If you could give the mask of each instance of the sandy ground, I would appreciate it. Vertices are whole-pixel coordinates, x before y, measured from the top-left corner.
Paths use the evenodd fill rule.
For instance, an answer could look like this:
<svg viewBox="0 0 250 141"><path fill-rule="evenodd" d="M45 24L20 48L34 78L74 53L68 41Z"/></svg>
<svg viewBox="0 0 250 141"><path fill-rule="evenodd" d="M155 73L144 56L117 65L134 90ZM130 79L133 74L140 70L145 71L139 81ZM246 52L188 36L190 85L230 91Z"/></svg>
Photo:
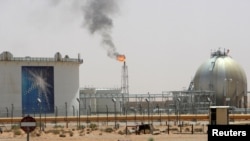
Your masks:
<svg viewBox="0 0 250 141"><path fill-rule="evenodd" d="M172 135L174 134L166 135L148 135L150 134L135 136L137 135L120 135L108 134L98 135L90 134L90 135L66 137L62 137L51 135L45 135L38 137L30 137L29 140L32 141L167 141L207 141L207 136L205 135L198 134L192 135L188 134L184 134L176 135L178 134ZM3 141L26 141L27 139L28 138L24 136L12 137L2 137L1 135L0 140Z"/></svg>
<svg viewBox="0 0 250 141"><path fill-rule="evenodd" d="M125 128L126 127L121 127L117 130L114 130L114 131L110 133L105 131L105 129L109 127L103 127L99 129L91 130L90 128L86 128L83 130L77 130L73 128L67 128L63 127L58 128L48 127L44 129L45 130L40 132L39 128L37 128L32 132L29 135L29 141L85 141L167 141L207 141L207 136L204 132L191 134L190 130L189 129L187 133L184 127L182 133L178 133L177 131L172 131L168 134L166 131L166 126L158 126L160 127L155 127L159 130L158 131L153 133L154 134L143 134L137 135L134 133L129 129L132 133L126 135ZM11 130L4 130L4 131L0 136L0 141L26 141L28 140L27 135L22 129ZM177 129L179 127L173 127L173 128Z"/></svg>

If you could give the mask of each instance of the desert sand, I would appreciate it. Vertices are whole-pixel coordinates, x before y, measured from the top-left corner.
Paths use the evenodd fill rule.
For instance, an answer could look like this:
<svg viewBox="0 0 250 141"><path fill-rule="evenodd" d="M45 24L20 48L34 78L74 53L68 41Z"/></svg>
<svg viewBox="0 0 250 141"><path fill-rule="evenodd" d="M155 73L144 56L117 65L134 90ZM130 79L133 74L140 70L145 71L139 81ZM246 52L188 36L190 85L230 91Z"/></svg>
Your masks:
<svg viewBox="0 0 250 141"><path fill-rule="evenodd" d="M172 129L176 129L178 130L172 131L172 130L168 133L166 130L166 126L156 126L158 132L150 133L146 134L142 133L140 135L136 135L133 131L133 129L128 129L126 134L125 126L121 126L119 129L108 132L104 130L111 127L101 127L93 129L94 128L87 128L78 130L73 127L67 127L69 128L61 127L57 127L49 126L40 131L38 126L34 131L30 133L28 138L26 133L21 129L11 130L3 129L4 133L0 134L0 141L27 141L29 138L29 141L86 141L167 141L207 141L207 134L203 131L201 132L195 132L193 135L190 131L190 127L183 128L182 133L179 132L177 127L171 127ZM204 125L202 129L204 130Z"/></svg>

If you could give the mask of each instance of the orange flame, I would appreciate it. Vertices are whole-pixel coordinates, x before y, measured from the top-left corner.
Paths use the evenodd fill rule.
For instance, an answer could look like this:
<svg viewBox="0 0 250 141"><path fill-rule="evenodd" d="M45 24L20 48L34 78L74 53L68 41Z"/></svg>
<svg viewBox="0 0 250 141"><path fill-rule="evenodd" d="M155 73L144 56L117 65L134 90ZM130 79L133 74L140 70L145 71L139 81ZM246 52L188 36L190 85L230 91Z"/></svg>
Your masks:
<svg viewBox="0 0 250 141"><path fill-rule="evenodd" d="M117 55L116 59L119 61L124 62L126 58L125 55Z"/></svg>

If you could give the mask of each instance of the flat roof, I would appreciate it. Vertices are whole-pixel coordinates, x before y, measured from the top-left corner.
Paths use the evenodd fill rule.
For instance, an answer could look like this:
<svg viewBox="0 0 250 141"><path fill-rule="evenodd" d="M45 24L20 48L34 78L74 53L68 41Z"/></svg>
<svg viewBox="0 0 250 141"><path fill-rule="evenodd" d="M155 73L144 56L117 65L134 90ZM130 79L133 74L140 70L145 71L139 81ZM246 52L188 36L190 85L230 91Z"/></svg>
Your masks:
<svg viewBox="0 0 250 141"><path fill-rule="evenodd" d="M210 106L210 108L230 108L230 106Z"/></svg>
<svg viewBox="0 0 250 141"><path fill-rule="evenodd" d="M28 56L24 57L14 57L10 52L6 51L0 54L0 61L9 61L18 62L16 61L23 62L70 62L82 64L83 63L83 59L80 58L80 55L78 55L78 58L71 58L67 55L64 56L66 57L62 57L62 55L58 52L56 53L54 57L32 57Z"/></svg>

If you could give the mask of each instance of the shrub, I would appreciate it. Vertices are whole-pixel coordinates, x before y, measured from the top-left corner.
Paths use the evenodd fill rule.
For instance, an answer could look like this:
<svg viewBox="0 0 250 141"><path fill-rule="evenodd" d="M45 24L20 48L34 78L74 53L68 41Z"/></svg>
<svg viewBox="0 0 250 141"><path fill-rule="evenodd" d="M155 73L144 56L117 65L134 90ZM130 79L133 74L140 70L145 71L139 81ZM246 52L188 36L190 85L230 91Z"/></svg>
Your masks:
<svg viewBox="0 0 250 141"><path fill-rule="evenodd" d="M60 134L59 137L66 137L66 135L64 134Z"/></svg>
<svg viewBox="0 0 250 141"><path fill-rule="evenodd" d="M152 137L147 140L149 141L154 141L154 139Z"/></svg>
<svg viewBox="0 0 250 141"><path fill-rule="evenodd" d="M113 130L112 128L106 128L105 131L106 132L110 133L114 131Z"/></svg>
<svg viewBox="0 0 250 141"><path fill-rule="evenodd" d="M203 132L203 129L201 128L195 128L194 131L197 132Z"/></svg>
<svg viewBox="0 0 250 141"><path fill-rule="evenodd" d="M119 129L118 134L123 135L124 135L124 132L120 130Z"/></svg>
<svg viewBox="0 0 250 141"><path fill-rule="evenodd" d="M72 137L73 136L73 132L71 131L70 130L69 135Z"/></svg>
<svg viewBox="0 0 250 141"><path fill-rule="evenodd" d="M15 130L16 129L20 129L20 126L18 125L12 125L11 129Z"/></svg>
<svg viewBox="0 0 250 141"><path fill-rule="evenodd" d="M185 132L190 132L190 129L189 128L185 128Z"/></svg>
<svg viewBox="0 0 250 141"><path fill-rule="evenodd" d="M54 128L64 128L64 126L60 125L55 125Z"/></svg>
<svg viewBox="0 0 250 141"><path fill-rule="evenodd" d="M96 130L97 129L97 125L92 123L89 125L89 128L93 129L91 130Z"/></svg>
<svg viewBox="0 0 250 141"><path fill-rule="evenodd" d="M14 131L14 135L21 135L21 133L22 133L20 129L15 129Z"/></svg>
<svg viewBox="0 0 250 141"><path fill-rule="evenodd" d="M60 134L60 130L54 129L46 131L46 133L51 133L56 134L54 135Z"/></svg>

